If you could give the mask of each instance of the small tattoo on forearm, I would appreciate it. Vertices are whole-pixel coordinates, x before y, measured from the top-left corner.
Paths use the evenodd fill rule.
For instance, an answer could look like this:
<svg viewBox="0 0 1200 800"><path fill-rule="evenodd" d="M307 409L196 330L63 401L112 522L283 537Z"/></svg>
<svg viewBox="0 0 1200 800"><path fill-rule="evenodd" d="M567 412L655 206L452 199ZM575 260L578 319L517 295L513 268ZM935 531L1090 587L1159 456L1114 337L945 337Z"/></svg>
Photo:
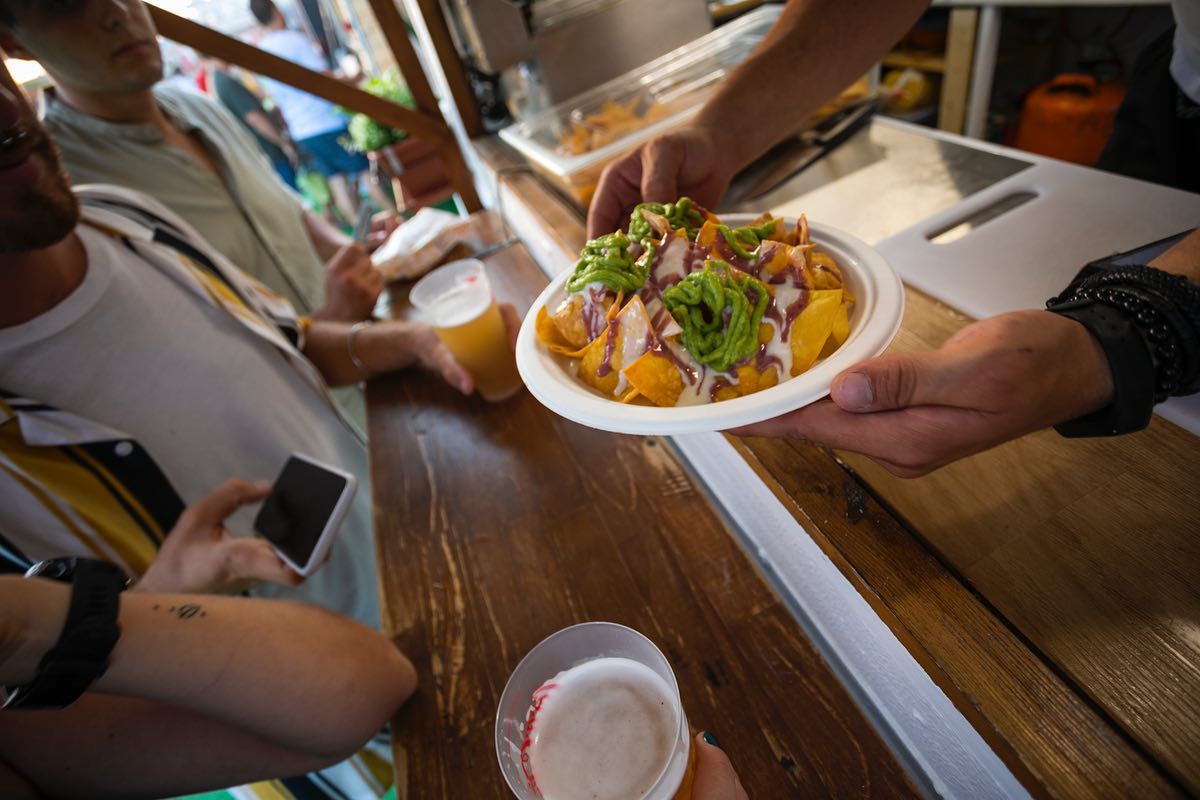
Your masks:
<svg viewBox="0 0 1200 800"><path fill-rule="evenodd" d="M202 618L206 617L206 613L199 604L185 604L178 606L171 606L166 609L167 613L173 614L179 619L189 619L197 617ZM161 608L160 604L155 604L151 607L153 611L159 611Z"/></svg>

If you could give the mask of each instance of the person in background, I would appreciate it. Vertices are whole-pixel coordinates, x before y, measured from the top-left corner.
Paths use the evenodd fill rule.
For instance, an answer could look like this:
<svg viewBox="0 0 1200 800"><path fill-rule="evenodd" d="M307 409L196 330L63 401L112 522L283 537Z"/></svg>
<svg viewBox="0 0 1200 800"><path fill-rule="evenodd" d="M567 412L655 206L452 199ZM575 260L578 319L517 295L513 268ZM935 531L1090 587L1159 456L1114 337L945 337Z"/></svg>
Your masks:
<svg viewBox="0 0 1200 800"><path fill-rule="evenodd" d="M733 431L741 435L780 436L864 453L898 476L914 477L1019 436L1054 425L1067 435L1110 435L1139 429L1148 424L1154 401L1200 390L1200 231L1145 267L1078 279L1059 298L1074 309L1016 311L976 322L959 331L937 350L925 353L892 353L851 366L833 379L830 398L772 420ZM913 25L928 0L791 0L759 48L724 81L688 126L656 138L605 168L587 218L590 238L624 226L639 202L670 202L684 195L715 208L736 173L796 130L819 106L875 63ZM1182 82L1176 63L1200 64L1200 17L1184 2L1176 2L1178 51L1170 72ZM1194 162L1200 129L1190 126L1192 140L1180 140L1186 125L1170 133L1178 166ZM786 104L774 97L780 76L794 76ZM1133 116L1123 107L1113 139L1117 142ZM1170 323L1161 335L1140 320L1154 316ZM1178 83L1179 91L1200 93L1200 79ZM1159 92L1158 101L1178 100L1174 92ZM1157 169L1171 154L1156 153ZM1116 293L1115 302L1098 297L1106 292Z"/></svg>
<svg viewBox="0 0 1200 800"><path fill-rule="evenodd" d="M353 220L357 209L359 177L370 168L364 154L348 151L341 141L348 138L347 119L329 102L299 89L265 77L264 86L282 113L298 147L311 158L310 162L327 178L336 208L345 220ZM257 43L261 49L315 71L332 75L329 65L312 41L301 32L290 30L283 15L271 0L250 0L250 11L262 26L262 33ZM368 177L367 186L381 208L390 205L379 188Z"/></svg>
<svg viewBox="0 0 1200 800"><path fill-rule="evenodd" d="M207 62L207 72L213 95L241 122L252 136L279 176L291 189L297 189L295 164L298 158L295 147L285 126L279 125L263 106L258 97L240 80L231 74L227 63L211 57Z"/></svg>
<svg viewBox="0 0 1200 800"><path fill-rule="evenodd" d="M384 282L363 248L318 215L306 210L297 196L282 184L242 125L215 100L198 93L162 86L163 59L149 12L140 0L57 0L51 4L25 0L0 0L0 48L10 55L38 60L55 82L55 88L47 93L43 119L59 145L65 165L75 183L110 183L126 186L154 197L180 216L229 260L313 318L355 321L369 316ZM381 215L375 222L371 245L379 245L397 224L394 215Z"/></svg>

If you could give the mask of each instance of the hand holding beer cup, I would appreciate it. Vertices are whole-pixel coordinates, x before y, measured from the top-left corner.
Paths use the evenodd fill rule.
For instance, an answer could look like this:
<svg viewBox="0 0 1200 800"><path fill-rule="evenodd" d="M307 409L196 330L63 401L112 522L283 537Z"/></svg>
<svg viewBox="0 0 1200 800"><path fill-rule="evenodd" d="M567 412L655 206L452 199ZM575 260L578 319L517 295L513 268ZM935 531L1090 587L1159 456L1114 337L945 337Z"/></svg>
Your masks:
<svg viewBox="0 0 1200 800"><path fill-rule="evenodd" d="M748 800L748 796L729 759L716 743L711 734L703 733L694 737L693 745L696 752L696 763L692 796L692 800Z"/></svg>
<svg viewBox="0 0 1200 800"><path fill-rule="evenodd" d="M486 401L497 402L512 396L522 387L513 352L519 321L515 309L509 304L495 303L482 261L465 259L442 266L422 278L409 293L410 300L455 361L470 373L474 386Z"/></svg>
<svg viewBox="0 0 1200 800"><path fill-rule="evenodd" d="M495 730L498 762L509 786L519 800L690 800L693 796L693 772L698 746L692 741L673 672L665 656L643 635L625 626L604 622L590 622L566 628L541 641L516 667L502 695ZM716 783L722 780L717 762Z"/></svg>

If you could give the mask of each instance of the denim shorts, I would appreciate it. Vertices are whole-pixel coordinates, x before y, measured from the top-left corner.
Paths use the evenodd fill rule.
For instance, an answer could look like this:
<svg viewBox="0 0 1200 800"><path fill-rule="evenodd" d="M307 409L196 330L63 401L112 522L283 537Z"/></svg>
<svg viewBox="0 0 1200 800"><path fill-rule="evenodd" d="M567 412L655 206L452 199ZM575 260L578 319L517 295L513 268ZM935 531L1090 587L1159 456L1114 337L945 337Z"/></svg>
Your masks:
<svg viewBox="0 0 1200 800"><path fill-rule="evenodd" d="M347 129L341 128L296 141L297 146L308 158L304 162L305 166L315 169L327 178L341 174L353 175L367 170L369 166L368 160L363 154L349 151L340 144L339 139L347 136Z"/></svg>

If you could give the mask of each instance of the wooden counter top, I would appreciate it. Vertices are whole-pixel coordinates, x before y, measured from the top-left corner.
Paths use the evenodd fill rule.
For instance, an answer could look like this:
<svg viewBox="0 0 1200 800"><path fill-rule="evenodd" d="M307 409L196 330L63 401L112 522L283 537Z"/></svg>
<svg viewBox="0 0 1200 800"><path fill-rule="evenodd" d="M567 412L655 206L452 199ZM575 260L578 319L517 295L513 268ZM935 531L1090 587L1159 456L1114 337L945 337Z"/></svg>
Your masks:
<svg viewBox="0 0 1200 800"><path fill-rule="evenodd" d="M431 376L410 373L371 381L368 394L374 508L385 629L417 666L421 686L393 724L400 798L504 798L510 796L496 762L493 733L498 698L514 666L539 640L561 628L584 620L609 620L637 628L657 643L674 667L692 728L716 732L752 797L915 796L915 789L878 735L731 536L721 518L662 439L611 435L579 426L551 414L526 392L496 406L461 396ZM500 295L524 311L547 279L518 244L487 259L489 274Z"/></svg>

